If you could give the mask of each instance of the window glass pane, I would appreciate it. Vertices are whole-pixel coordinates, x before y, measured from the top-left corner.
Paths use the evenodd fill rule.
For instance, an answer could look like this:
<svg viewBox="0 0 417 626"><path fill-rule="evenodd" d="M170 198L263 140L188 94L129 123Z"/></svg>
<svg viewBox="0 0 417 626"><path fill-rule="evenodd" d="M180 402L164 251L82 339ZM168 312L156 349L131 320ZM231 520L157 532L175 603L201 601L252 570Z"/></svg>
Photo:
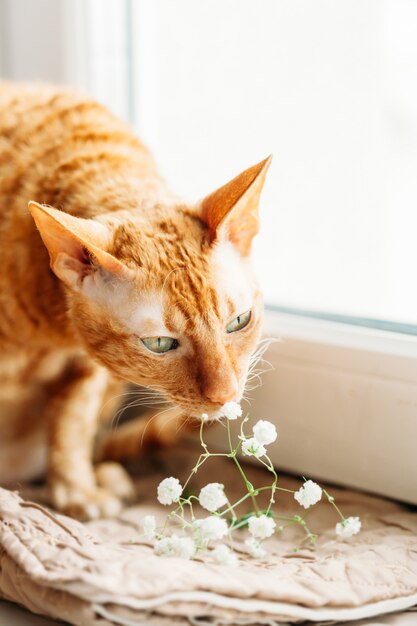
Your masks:
<svg viewBox="0 0 417 626"><path fill-rule="evenodd" d="M284 306L409 323L417 323L416 267L417 263L417 4L411 0L262 0L212 0L203 3L192 0L133 0L132 50L135 81L134 114L136 126L153 151L174 189L192 198L199 197L272 152L274 157L262 203L262 229L255 246L255 260L268 302Z"/></svg>

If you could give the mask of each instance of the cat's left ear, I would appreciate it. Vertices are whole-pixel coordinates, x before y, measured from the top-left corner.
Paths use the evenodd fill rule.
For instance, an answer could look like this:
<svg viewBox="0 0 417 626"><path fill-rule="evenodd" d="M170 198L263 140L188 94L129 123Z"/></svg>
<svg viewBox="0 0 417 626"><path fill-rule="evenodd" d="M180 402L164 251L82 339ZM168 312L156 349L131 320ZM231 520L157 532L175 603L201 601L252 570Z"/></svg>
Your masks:
<svg viewBox="0 0 417 626"><path fill-rule="evenodd" d="M258 206L266 175L272 159L272 155L266 159L254 166L246 170L231 181L211 194L202 201L202 218L209 228L212 243L227 237L236 247L242 256L249 256L252 240L259 230Z"/></svg>
<svg viewBox="0 0 417 626"><path fill-rule="evenodd" d="M105 226L96 220L79 218L54 208L31 201L28 207L50 256L50 262L51 268L58 277L70 287L76 290L80 288L85 277L99 266L116 276L127 276L129 272L128 268L106 250L111 242L111 233Z"/></svg>

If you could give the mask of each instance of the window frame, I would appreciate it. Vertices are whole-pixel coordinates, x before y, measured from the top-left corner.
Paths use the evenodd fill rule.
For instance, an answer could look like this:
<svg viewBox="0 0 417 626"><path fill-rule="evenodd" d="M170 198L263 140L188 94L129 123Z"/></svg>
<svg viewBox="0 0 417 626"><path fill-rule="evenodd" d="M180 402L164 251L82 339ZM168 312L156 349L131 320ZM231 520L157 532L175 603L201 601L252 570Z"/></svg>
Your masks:
<svg viewBox="0 0 417 626"><path fill-rule="evenodd" d="M274 450L273 458L280 467L298 473L310 473L320 478L417 503L417 474L413 442L417 440L417 420L411 416L417 405L417 336L350 324L328 319L317 319L298 311L286 312L267 307L264 336L279 339L266 354L276 374L265 374L263 387L255 392L251 414L276 421L279 430L283 429L290 442L310 436L308 457L302 455L297 447L288 446L283 435L281 445ZM117 25L111 21L98 22L103 6L100 0L92 0L88 7L84 0L61 0L61 10L56 23L48 26L59 30L59 50L45 50L45 54L59 54L62 58L62 80L85 89L131 122L134 99L142 107L138 82L149 80L145 59L142 73L140 63L145 58L146 35L132 38L132 11L141 10L130 0L110 0L120 13ZM351 442L356 439L351 425L358 423L358 410L365 430L361 435L369 449L372 465L358 458L355 452L349 455L336 435L342 431ZM335 419L335 428L327 431L327 445L333 435L332 464L322 462L327 455L316 432L303 429L313 414L317 420L316 429L329 428L332 415L339 415L343 407L343 421ZM8 31L7 19L3 19L1 29L0 67L4 76L10 73L13 63L7 48L8 40L16 34ZM103 80L107 71L122 75L121 92L116 95ZM285 392L285 388L296 388L303 398L297 403L292 402ZM379 424L381 398L392 411L384 413L385 424ZM330 369L339 394L328 394ZM7 18L8 3L15 0L0 0L0 15ZM395 421L409 425L395 436ZM91 48L92 32L100 22L100 32ZM349 460L359 466L360 472L349 473ZM37 70L31 64L33 59L27 58L27 74ZM394 434L394 438L380 436L383 429ZM125 49L132 50L135 45L135 62ZM115 84L116 76L109 76L108 85ZM106 64L110 54L115 60L110 67ZM146 103L143 101L143 117L146 124ZM356 402L350 402L352 392L358 397ZM58 0L42 0L52 6ZM399 388L403 389L403 397L398 397ZM384 483L378 478L388 476ZM379 445L375 449L375 437Z"/></svg>

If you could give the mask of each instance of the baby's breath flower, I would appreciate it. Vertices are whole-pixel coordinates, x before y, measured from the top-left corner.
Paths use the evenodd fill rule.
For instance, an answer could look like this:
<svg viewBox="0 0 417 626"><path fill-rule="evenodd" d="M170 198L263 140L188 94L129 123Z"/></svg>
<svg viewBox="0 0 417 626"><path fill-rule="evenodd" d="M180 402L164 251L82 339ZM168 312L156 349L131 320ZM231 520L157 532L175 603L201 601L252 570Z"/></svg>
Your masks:
<svg viewBox="0 0 417 626"><path fill-rule="evenodd" d="M193 558L196 548L194 541L188 537L178 537L175 533L174 535L160 539L155 545L154 550L156 554L160 556L177 557L187 559Z"/></svg>
<svg viewBox="0 0 417 626"><path fill-rule="evenodd" d="M157 496L160 503L166 505L178 504L167 517L165 525L157 529L155 517L151 514L143 518L143 536L149 540L153 540L155 554L163 556L178 557L189 559L202 552L210 551L209 558L212 563L236 566L240 562L237 554L229 546L218 542L231 540L234 530L248 524L248 535L244 543L246 554L256 558L264 558L268 555L264 545L264 540L285 529L290 523L277 528L271 510L277 486L278 476L267 454L266 446L277 440L277 431L274 424L266 420L258 420L252 430L252 436L248 437L244 434L244 427L249 417L243 419L238 437L239 445L233 443L229 420L235 420L243 414L239 403L231 401L226 403L212 416L217 418L222 416L226 418L229 453L212 453L204 440L203 434L206 423L211 419L207 413L201 413L200 432L200 440L203 450L184 485L188 484L206 460L215 456L225 457L233 460L243 478L247 488L244 496L237 499L236 504L231 504L226 496L223 484L215 482L210 483L201 488L198 498L194 495L183 496L184 488L178 479L171 476L161 481L157 489ZM313 481L304 479L304 484L294 494L294 499L306 510L321 500L323 492L343 520L336 525L336 534L342 539L351 537L361 530L361 522L358 516L345 519L331 496ZM271 485L254 488L247 478L237 456L239 449L245 455L257 458L273 476ZM239 519L234 510L249 497L252 498L254 511ZM257 498L260 492L268 489L271 490L268 509L260 513ZM310 531L303 517L295 514L293 521L301 525L311 543L315 542L317 535ZM211 513L208 517L196 519L193 504L197 500L202 508ZM182 528L181 535L165 536L171 526ZM233 516L230 526L224 516L229 513ZM187 537L186 528L190 531Z"/></svg>
<svg viewBox="0 0 417 626"><path fill-rule="evenodd" d="M265 549L262 547L261 542L253 537L249 537L251 538L246 539L244 543L247 550L250 555L254 558L261 558L265 557L267 553Z"/></svg>
<svg viewBox="0 0 417 626"><path fill-rule="evenodd" d="M233 401L229 401L222 406L220 410L221 415L229 420L234 420L242 415L242 411L241 406L237 403Z"/></svg>
<svg viewBox="0 0 417 626"><path fill-rule="evenodd" d="M341 522L336 524L336 534L342 538L349 538L359 533L361 529L361 521L359 517L348 517Z"/></svg>
<svg viewBox="0 0 417 626"><path fill-rule="evenodd" d="M223 538L228 533L228 528L226 520L215 516L209 516L209 517L193 521L193 528L195 536L198 542L202 544L205 544L212 540L218 540Z"/></svg>
<svg viewBox="0 0 417 626"><path fill-rule="evenodd" d="M260 539L264 539L270 537L273 533L276 526L275 522L272 518L263 514L258 517L254 516L250 517L248 523L248 529L253 538Z"/></svg>
<svg viewBox="0 0 417 626"><path fill-rule="evenodd" d="M294 499L302 506L306 509L314 505L319 502L322 496L322 490L320 486L312 480L307 480L303 485L298 491L294 493Z"/></svg>
<svg viewBox="0 0 417 626"><path fill-rule="evenodd" d="M178 479L173 477L169 477L162 480L157 489L157 496L160 503L164 505L170 505L175 502L178 502L181 495L183 489Z"/></svg>
<svg viewBox="0 0 417 626"><path fill-rule="evenodd" d="M275 425L268 421L264 420L259 420L253 428L253 432L254 436L260 444L264 444L267 445L272 443L277 439L277 434Z"/></svg>
<svg viewBox="0 0 417 626"><path fill-rule="evenodd" d="M242 451L244 455L251 456L255 456L257 459L266 454L266 449L254 436L253 438L245 439L242 444Z"/></svg>
<svg viewBox="0 0 417 626"><path fill-rule="evenodd" d="M224 492L224 485L219 483L210 483L201 489L199 496L199 501L201 506L207 510L211 512L215 512L221 507L227 504L227 499Z"/></svg>
<svg viewBox="0 0 417 626"><path fill-rule="evenodd" d="M238 566L239 560L237 556L229 547L224 544L219 544L212 551L211 555L216 563L221 565Z"/></svg>
<svg viewBox="0 0 417 626"><path fill-rule="evenodd" d="M151 540L155 539L156 529L156 523L155 516L151 515L146 515L143 520L143 533L146 539Z"/></svg>

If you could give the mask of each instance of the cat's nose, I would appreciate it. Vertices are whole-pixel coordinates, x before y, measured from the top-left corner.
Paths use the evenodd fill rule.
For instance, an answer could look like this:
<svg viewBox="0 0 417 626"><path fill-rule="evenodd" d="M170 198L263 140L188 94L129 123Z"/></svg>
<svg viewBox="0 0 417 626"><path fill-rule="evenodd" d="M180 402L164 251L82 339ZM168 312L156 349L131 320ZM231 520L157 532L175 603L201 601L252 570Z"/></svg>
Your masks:
<svg viewBox="0 0 417 626"><path fill-rule="evenodd" d="M226 402L236 400L239 392L239 387L236 373L225 350L218 349L214 353L205 351L201 353L200 374L200 387L201 395L207 400L216 405L223 406Z"/></svg>
<svg viewBox="0 0 417 626"><path fill-rule="evenodd" d="M233 376L228 380L218 381L209 381L205 388L205 397L212 402L221 406L230 401L236 400L238 392L238 386L236 378Z"/></svg>

